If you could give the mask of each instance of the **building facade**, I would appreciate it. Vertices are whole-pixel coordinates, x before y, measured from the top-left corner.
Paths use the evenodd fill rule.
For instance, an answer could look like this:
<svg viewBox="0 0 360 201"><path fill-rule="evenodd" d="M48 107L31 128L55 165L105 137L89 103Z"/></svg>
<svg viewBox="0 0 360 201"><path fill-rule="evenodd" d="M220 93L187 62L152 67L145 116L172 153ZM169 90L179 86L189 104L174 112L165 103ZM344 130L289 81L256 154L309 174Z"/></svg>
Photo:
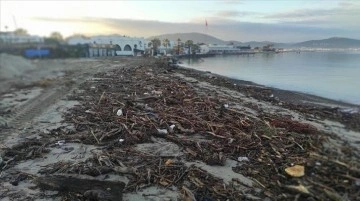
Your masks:
<svg viewBox="0 0 360 201"><path fill-rule="evenodd" d="M96 36L90 37L78 36L74 36L67 39L67 43L70 45L87 45L88 49L88 57L109 56L133 56L141 54L145 51L146 44L144 38L140 38L121 36L114 35L112 36Z"/></svg>
<svg viewBox="0 0 360 201"><path fill-rule="evenodd" d="M1 32L0 35L0 43L5 44L14 44L31 43L43 43L44 41L44 39L42 37L33 35L17 35L13 32Z"/></svg>

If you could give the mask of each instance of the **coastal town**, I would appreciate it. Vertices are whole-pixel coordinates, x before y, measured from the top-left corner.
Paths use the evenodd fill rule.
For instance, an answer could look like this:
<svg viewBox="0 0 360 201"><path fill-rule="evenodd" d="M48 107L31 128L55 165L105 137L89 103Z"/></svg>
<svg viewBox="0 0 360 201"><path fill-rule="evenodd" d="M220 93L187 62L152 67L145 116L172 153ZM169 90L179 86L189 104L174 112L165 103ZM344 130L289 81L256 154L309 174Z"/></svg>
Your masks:
<svg viewBox="0 0 360 201"><path fill-rule="evenodd" d="M244 54L246 55L265 52L282 52L283 48L273 48L271 43L262 47L241 46L232 43L228 44L208 44L204 42L195 42L192 40L184 38L178 38L175 42L166 38L162 40L158 38L154 38L146 40L144 37L133 37L122 35L94 36L88 37L80 34L71 36L64 39L59 32L52 32L49 37L42 37L34 35L29 35L25 29L20 28L12 32L0 32L0 44L1 52L6 52L24 56L28 58L40 58L91 57L126 56L137 56L141 55L150 56L169 55L202 57L216 55L239 55Z"/></svg>

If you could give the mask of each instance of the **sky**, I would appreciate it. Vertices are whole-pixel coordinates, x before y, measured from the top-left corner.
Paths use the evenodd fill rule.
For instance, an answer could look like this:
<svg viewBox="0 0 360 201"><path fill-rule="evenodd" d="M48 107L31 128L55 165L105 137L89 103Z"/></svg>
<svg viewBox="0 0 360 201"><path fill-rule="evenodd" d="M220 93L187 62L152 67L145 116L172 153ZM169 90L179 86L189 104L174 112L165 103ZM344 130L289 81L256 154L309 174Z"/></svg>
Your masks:
<svg viewBox="0 0 360 201"><path fill-rule="evenodd" d="M113 1L78 1L62 0L38 1L24 0L20 1L12 0L0 0L0 31L11 31L17 28L24 28L32 35L48 36L52 31L57 31L66 37L74 34L95 35L104 35L117 34L138 37L147 37L170 33L179 33L196 32L208 34L224 40L235 40L243 42L252 41L297 42L315 39L322 39L332 37L346 37L360 39L360 0L227 0L203 0L199 1L187 0L178 0L168 1L164 0L154 1L149 0L143 1L138 0L128 1L121 0Z"/></svg>

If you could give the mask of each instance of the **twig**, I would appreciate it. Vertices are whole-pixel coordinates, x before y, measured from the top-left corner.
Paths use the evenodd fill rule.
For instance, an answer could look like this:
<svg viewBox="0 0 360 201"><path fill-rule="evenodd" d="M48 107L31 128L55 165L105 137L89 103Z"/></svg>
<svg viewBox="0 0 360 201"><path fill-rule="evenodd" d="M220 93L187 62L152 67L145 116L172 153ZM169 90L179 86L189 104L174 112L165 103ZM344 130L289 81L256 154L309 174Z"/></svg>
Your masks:
<svg viewBox="0 0 360 201"><path fill-rule="evenodd" d="M92 129L90 129L91 133L97 142L99 145L100 143L100 142L95 135Z"/></svg>

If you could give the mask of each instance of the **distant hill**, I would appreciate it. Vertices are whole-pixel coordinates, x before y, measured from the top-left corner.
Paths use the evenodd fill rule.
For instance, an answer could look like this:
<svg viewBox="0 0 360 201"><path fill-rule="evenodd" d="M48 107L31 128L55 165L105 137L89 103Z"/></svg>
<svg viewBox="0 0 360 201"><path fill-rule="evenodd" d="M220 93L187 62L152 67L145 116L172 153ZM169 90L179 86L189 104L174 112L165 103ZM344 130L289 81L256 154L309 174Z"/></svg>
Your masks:
<svg viewBox="0 0 360 201"><path fill-rule="evenodd" d="M276 48L297 48L301 47L314 48L360 48L360 40L353 39L347 38L334 37L326 39L320 40L311 40L298 43L280 43L268 41L256 41L242 42L233 40L229 41L225 41L210 35L199 33L194 32L190 33L182 33L166 34L150 37L146 40L150 40L154 38L158 38L162 40L166 38L172 41L177 41L178 37L184 42L187 40L191 40L196 43L219 44L232 44L240 46L246 46L250 45L252 48L257 47L262 47L266 45L271 44Z"/></svg>
<svg viewBox="0 0 360 201"><path fill-rule="evenodd" d="M274 47L278 48L282 48L290 46L292 44L284 43L280 43L268 41L252 41L246 42L232 41L228 41L227 44L232 43L236 45L243 46L247 46L249 45L253 48L257 47L261 47L265 46L269 44L273 44Z"/></svg>
<svg viewBox="0 0 360 201"><path fill-rule="evenodd" d="M360 40L345 38L335 37L330 38L321 40L312 40L299 43L293 44L294 47L299 47L318 48L360 48Z"/></svg>
<svg viewBox="0 0 360 201"><path fill-rule="evenodd" d="M172 41L177 41L178 38L180 38L182 42L184 42L188 40L192 40L194 43L198 43L217 44L226 44L227 42L212 36L205 34L193 32L191 33L182 33L166 34L155 36L153 36L146 39L149 40L150 40L154 38L158 38L161 40L166 39L166 38Z"/></svg>

